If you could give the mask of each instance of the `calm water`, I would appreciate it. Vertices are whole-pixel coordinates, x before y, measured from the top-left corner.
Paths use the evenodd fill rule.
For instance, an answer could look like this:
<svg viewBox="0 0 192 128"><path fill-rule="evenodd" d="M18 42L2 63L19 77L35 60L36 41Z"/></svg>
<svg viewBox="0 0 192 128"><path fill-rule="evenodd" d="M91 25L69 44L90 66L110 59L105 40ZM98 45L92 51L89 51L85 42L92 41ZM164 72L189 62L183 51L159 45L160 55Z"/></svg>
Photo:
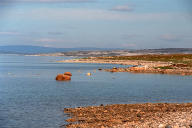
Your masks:
<svg viewBox="0 0 192 128"><path fill-rule="evenodd" d="M66 116L64 115L63 110L66 107L72 107L92 105L109 104L131 103L152 102L192 102L192 77L190 76L164 75L120 73L99 72L99 71L94 72L95 69L102 68L110 68L116 65L108 64L72 64L56 63L55 60L67 59L63 57L44 57L20 56L0 55L0 128L58 128L65 123ZM65 72L69 70L73 74L71 82L58 82L54 80L56 75ZM85 75L88 72L93 72L93 75L89 77Z"/></svg>

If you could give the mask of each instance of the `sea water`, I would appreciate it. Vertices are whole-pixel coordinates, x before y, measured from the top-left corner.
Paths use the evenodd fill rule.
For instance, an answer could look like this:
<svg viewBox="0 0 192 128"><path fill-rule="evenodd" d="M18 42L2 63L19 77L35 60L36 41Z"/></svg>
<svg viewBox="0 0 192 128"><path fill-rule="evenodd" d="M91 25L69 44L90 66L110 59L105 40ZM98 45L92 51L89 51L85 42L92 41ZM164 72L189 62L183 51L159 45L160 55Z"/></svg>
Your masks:
<svg viewBox="0 0 192 128"><path fill-rule="evenodd" d="M67 117L63 112L64 108L73 107L107 104L129 104L133 103L158 102L169 102L173 103L178 102L182 103L185 102L192 102L192 76L167 75L157 74L148 74L118 73L113 73L96 70L99 68L126 67L128 66L108 64L94 64L64 63L55 62L59 60L70 59L69 57L57 57L35 56L2 55L0 55L0 128L59 128L61 125L66 124L65 120ZM73 75L71 81L67 82L61 82L55 81L55 78L58 73L62 73L70 71ZM93 73L90 77L85 75L89 72Z"/></svg>

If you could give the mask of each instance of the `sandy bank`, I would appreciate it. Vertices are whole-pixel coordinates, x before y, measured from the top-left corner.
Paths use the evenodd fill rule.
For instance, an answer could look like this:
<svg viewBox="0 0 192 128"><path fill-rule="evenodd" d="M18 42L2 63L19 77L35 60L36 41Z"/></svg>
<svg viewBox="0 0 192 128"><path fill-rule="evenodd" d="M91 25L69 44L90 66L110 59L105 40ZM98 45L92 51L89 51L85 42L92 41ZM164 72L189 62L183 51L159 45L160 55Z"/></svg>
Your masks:
<svg viewBox="0 0 192 128"><path fill-rule="evenodd" d="M102 63L109 64L114 64L129 65L148 65L150 67L161 66L165 66L171 64L167 62L159 62L161 61L157 62L150 61L136 60L110 60L98 59L94 57L91 59L76 59L64 60L58 61L56 62L71 63L93 63L104 64Z"/></svg>
<svg viewBox="0 0 192 128"><path fill-rule="evenodd" d="M155 103L154 104L150 103L145 103L147 104L119 104L102 106L96 106L72 108L67 108L63 111L68 114L69 114L71 118L66 121L70 123L64 127L71 128L125 128L191 128L192 126L192 103L180 104Z"/></svg>

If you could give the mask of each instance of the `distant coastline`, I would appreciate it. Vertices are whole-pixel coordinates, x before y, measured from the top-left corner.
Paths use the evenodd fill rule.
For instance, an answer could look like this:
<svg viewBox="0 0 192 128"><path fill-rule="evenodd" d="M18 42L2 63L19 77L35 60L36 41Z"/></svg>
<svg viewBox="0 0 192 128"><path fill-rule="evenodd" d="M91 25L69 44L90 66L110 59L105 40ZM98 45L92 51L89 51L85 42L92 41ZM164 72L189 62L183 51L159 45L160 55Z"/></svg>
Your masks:
<svg viewBox="0 0 192 128"><path fill-rule="evenodd" d="M92 57L76 59L66 60L57 61L57 62L70 63L104 63L115 64L128 65L132 65L135 67L120 68L116 68L118 67L111 69L104 69L105 71L114 72L124 72L143 73L151 73L168 74L187 75L192 75L192 54L167 54L163 55L155 54L149 55L141 55L127 56L123 56L103 57Z"/></svg>
<svg viewBox="0 0 192 128"><path fill-rule="evenodd" d="M187 54L192 53L192 48L168 48L150 49L132 49L126 48L128 49L122 48L98 48L94 47L70 48L63 48L45 47L41 46L25 45L9 45L5 46L0 46L0 54L17 54L21 55L40 56L72 56L85 57L89 57L94 56L92 57L107 56L122 56L138 54L176 54L180 53Z"/></svg>

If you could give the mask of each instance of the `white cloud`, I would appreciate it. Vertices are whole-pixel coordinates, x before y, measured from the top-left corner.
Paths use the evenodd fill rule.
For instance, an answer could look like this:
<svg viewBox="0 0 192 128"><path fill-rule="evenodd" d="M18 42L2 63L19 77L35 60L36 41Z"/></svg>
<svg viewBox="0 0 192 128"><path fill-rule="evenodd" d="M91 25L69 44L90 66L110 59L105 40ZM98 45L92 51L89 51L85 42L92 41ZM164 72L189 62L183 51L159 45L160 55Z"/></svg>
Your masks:
<svg viewBox="0 0 192 128"><path fill-rule="evenodd" d="M115 7L114 7L110 10L117 11L133 11L133 8L127 5L120 5Z"/></svg>
<svg viewBox="0 0 192 128"><path fill-rule="evenodd" d="M19 35L21 33L13 32L0 32L0 35Z"/></svg>
<svg viewBox="0 0 192 128"><path fill-rule="evenodd" d="M137 45L133 43L126 43L121 45L123 46L121 47L136 47Z"/></svg>
<svg viewBox="0 0 192 128"><path fill-rule="evenodd" d="M49 35L63 35L65 33L61 32L48 32Z"/></svg>
<svg viewBox="0 0 192 128"><path fill-rule="evenodd" d="M131 39L141 37L143 35L135 34L123 34L122 37L124 39Z"/></svg>
<svg viewBox="0 0 192 128"><path fill-rule="evenodd" d="M181 40L181 37L177 35L169 34L163 34L165 35L161 35L160 38L160 39L168 41L177 41Z"/></svg>
<svg viewBox="0 0 192 128"><path fill-rule="evenodd" d="M62 40L55 39L47 38L41 38L43 39L38 39L34 41L36 42L62 42Z"/></svg>
<svg viewBox="0 0 192 128"><path fill-rule="evenodd" d="M42 43L46 45L52 45L52 43L59 43L63 44L61 43L65 44L68 43L69 44L73 44L74 42L74 44L78 43L78 40L70 39L66 40L68 39L65 40L63 39L49 38L41 38L33 41L36 41L34 42Z"/></svg>
<svg viewBox="0 0 192 128"><path fill-rule="evenodd" d="M2 3L15 2L34 2L49 3L53 3L58 2L63 3L61 2L66 3L78 3L89 2L93 2L96 0L8 0L4 1L1 1L0 3L4 2Z"/></svg>
<svg viewBox="0 0 192 128"><path fill-rule="evenodd" d="M43 45L43 47L54 47L54 45Z"/></svg>
<svg viewBox="0 0 192 128"><path fill-rule="evenodd" d="M157 20L162 20L166 21L169 19L173 20L173 18L178 17L182 18L185 16L180 14L174 13L128 13L128 14L116 12L117 11L112 11L96 9L86 9L78 8L74 9L70 8L59 8L55 9L47 8L38 8L40 9L31 10L33 11L24 12L24 14L18 14L18 16L22 17L25 19L29 19L48 20L52 19L57 20L114 20L133 21L141 21L146 20L144 21ZM16 13L16 14L18 13L14 12L12 13ZM50 15L45 15L48 14Z"/></svg>

